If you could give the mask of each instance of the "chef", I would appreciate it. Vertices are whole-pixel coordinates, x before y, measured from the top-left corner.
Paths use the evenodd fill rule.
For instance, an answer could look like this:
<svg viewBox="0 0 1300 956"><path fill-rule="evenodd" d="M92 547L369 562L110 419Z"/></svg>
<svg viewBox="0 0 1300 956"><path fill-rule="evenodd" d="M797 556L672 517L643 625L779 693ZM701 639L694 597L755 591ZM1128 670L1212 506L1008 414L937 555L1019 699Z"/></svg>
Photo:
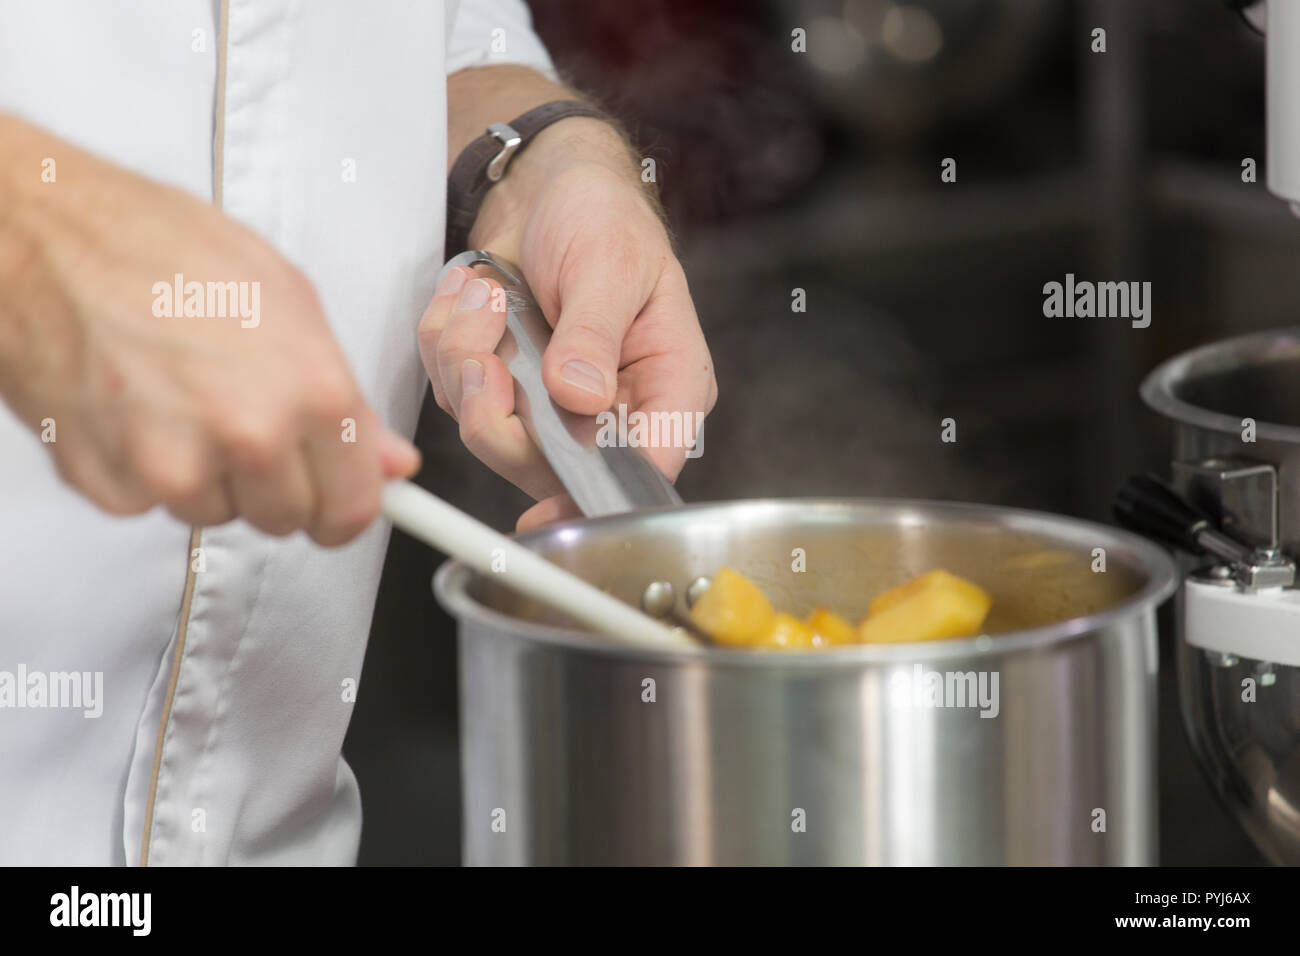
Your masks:
<svg viewBox="0 0 1300 956"><path fill-rule="evenodd" d="M590 416L615 406L687 416L708 411L716 395L711 365L683 275L633 153L609 118L559 83L520 0L293 2L286 0L163 0L116 3L32 0L0 7L0 560L0 864L353 864L362 822L357 783L340 754L358 684L389 527L377 518L381 483L419 468L409 440L427 380L474 455L540 500L520 525L541 523L572 512L514 415L510 376L493 351L504 327L492 283L459 269L434 288L443 259L466 247L485 248L519 263L556 330L543 369L555 400ZM676 476L687 449L650 449L665 474Z"/></svg>

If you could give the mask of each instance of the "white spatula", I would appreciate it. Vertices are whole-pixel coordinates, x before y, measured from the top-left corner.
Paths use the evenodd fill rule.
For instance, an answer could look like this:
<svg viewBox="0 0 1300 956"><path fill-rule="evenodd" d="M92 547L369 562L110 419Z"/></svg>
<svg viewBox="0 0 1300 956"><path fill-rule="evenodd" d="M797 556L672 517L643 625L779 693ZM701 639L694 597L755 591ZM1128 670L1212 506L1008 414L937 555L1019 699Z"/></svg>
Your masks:
<svg viewBox="0 0 1300 956"><path fill-rule="evenodd" d="M699 649L699 643L682 632L673 629L599 589L410 482L398 480L387 483L383 495L383 512L395 525L423 542L455 557L477 571L491 576L507 587L562 612L583 625L620 643L645 647Z"/></svg>

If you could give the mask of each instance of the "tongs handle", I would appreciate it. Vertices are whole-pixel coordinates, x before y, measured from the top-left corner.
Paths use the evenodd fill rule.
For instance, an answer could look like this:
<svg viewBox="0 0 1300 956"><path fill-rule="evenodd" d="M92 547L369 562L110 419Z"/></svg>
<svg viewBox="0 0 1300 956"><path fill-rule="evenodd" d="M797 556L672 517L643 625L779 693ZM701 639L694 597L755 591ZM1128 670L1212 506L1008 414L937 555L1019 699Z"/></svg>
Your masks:
<svg viewBox="0 0 1300 956"><path fill-rule="evenodd" d="M559 407L551 398L542 379L542 357L551 337L551 328L517 266L483 250L470 250L453 257L444 266L438 282L454 267L472 267L500 283L505 291L506 331L496 352L515 379L516 412L528 432L584 515L597 516L655 507L680 506L683 502L671 483L639 449L620 442L612 444L598 442L601 426L595 418L577 415Z"/></svg>

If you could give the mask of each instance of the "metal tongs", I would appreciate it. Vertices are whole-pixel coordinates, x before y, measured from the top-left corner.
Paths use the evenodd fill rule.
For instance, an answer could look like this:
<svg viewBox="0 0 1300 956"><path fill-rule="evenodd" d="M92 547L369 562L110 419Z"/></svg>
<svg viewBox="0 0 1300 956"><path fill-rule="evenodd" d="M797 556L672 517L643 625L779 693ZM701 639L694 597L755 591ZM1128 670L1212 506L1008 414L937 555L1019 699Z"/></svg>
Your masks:
<svg viewBox="0 0 1300 956"><path fill-rule="evenodd" d="M476 267L503 285L507 310L506 330L497 350L515 380L516 413L582 512L589 517L646 508L681 505L682 500L666 477L636 448L617 443L605 446L597 441L600 429L596 419L573 414L553 403L542 379L542 357L552 332L517 267L486 252L471 250L446 262L439 283L453 267ZM696 640L599 589L410 482L395 479L384 488L383 511L394 524L420 540L461 560L467 565L621 643L645 647L699 648Z"/></svg>
<svg viewBox="0 0 1300 956"><path fill-rule="evenodd" d="M517 267L485 251L471 250L455 256L445 264L439 283L453 267L472 267L503 285L507 310L505 336L495 352L506 364L515 382L516 412L529 434L584 515L593 517L649 508L682 505L683 501L667 478L637 449L621 443L601 445L597 440L600 429L596 418L577 415L558 406L551 398L542 379L542 356L551 337L551 328Z"/></svg>

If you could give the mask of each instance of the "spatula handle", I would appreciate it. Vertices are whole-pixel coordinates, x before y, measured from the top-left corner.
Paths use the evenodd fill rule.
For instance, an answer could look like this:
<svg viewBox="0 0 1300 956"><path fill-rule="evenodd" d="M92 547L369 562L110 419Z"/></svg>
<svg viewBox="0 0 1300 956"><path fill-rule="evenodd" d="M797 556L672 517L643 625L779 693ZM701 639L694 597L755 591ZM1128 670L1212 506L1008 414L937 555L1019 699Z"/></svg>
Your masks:
<svg viewBox="0 0 1300 956"><path fill-rule="evenodd" d="M698 649L698 643L590 584L409 481L393 480L385 485L382 501L383 512L395 525L425 543L452 556L503 585L558 610L584 626L624 644L653 648Z"/></svg>

